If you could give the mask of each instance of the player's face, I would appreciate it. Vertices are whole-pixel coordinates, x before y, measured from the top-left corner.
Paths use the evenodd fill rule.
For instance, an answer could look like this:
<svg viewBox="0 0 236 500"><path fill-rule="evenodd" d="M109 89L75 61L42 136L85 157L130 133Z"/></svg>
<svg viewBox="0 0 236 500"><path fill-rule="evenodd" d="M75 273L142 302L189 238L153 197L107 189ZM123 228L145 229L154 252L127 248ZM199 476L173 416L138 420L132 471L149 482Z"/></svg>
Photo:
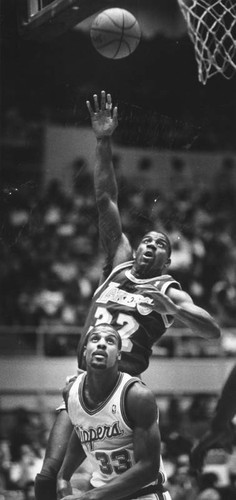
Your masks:
<svg viewBox="0 0 236 500"><path fill-rule="evenodd" d="M164 234L155 231L151 231L144 236L136 251L135 263L134 267L136 272L141 275L145 278L151 277L162 273L165 268L170 264L169 251L169 245L167 240Z"/></svg>
<svg viewBox="0 0 236 500"><path fill-rule="evenodd" d="M101 327L93 330L90 335L85 349L86 363L88 367L90 366L97 369L106 369L112 367L116 364L120 357L120 353L118 343L118 339L116 333L111 328L105 329Z"/></svg>

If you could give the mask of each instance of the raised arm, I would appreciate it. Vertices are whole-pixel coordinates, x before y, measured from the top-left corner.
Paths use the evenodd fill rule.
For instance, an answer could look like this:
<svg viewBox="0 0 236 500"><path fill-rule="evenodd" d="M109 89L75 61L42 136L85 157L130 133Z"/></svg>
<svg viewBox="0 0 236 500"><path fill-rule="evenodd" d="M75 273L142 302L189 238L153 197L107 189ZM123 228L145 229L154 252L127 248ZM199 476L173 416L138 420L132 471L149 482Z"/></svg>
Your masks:
<svg viewBox="0 0 236 500"><path fill-rule="evenodd" d="M113 262L113 267L118 264L131 258L132 254L131 248L128 240L122 231L120 215L117 202L118 198L118 190L112 160L111 137L118 124L118 114L117 107L112 107L111 95L101 91L101 105L99 108L98 98L96 94L93 96L94 102L94 110L88 100L86 103L90 114L92 127L97 140L94 176L94 184L97 207L98 206L100 238L107 256L112 260L115 256L115 262Z"/></svg>

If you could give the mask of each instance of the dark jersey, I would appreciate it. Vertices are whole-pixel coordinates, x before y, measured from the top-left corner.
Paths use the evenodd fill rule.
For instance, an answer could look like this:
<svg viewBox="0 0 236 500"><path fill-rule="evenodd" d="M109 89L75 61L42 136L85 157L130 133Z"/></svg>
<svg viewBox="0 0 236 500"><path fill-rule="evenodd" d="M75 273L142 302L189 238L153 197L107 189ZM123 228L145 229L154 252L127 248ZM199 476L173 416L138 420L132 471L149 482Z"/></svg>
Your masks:
<svg viewBox="0 0 236 500"><path fill-rule="evenodd" d="M83 352L84 340L87 333L93 326L103 323L114 325L118 330L122 339L122 354L119 369L133 375L137 375L146 370L148 366L153 344L157 342L167 329L173 322L173 317L169 315L164 315L152 310L149 305L151 297L143 297L145 290L142 291L142 296L137 286L141 284L149 287L151 285L164 294L170 286L180 289L180 284L169 275L163 275L152 278L144 279L138 279L130 272L134 261L129 261L115 267L101 286L95 291L90 309L82 335L79 347L79 367L84 369L83 358ZM145 299L146 305L140 304L141 297Z"/></svg>

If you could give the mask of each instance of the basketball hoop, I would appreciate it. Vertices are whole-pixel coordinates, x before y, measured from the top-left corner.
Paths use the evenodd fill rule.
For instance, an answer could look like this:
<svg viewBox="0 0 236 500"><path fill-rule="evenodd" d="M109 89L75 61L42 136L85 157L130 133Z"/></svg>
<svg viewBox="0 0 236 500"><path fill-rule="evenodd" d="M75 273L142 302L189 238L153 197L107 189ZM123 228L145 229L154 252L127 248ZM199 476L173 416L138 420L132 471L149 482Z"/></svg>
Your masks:
<svg viewBox="0 0 236 500"><path fill-rule="evenodd" d="M187 24L188 33L194 45L195 51L195 55L198 66L198 80L205 85L208 79L217 73L221 73L226 79L231 79L236 71L236 0L178 0L179 5Z"/></svg>

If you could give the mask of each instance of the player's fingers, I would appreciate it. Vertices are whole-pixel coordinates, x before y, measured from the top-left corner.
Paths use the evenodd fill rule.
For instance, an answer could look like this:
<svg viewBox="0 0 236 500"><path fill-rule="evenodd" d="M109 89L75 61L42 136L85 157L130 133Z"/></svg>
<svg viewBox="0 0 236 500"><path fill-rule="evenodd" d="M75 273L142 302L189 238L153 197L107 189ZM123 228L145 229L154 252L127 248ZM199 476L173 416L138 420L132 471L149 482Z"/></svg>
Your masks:
<svg viewBox="0 0 236 500"><path fill-rule="evenodd" d="M94 108L96 113L100 111L99 110L98 98L97 94L95 94L93 95L94 103Z"/></svg>
<svg viewBox="0 0 236 500"><path fill-rule="evenodd" d="M104 111L105 111L106 107L106 93L103 89L103 91L101 91L101 110Z"/></svg>
<svg viewBox="0 0 236 500"><path fill-rule="evenodd" d="M112 101L111 94L107 94L107 96L106 109L109 116L111 115L112 107Z"/></svg>
<svg viewBox="0 0 236 500"><path fill-rule="evenodd" d="M116 105L113 110L113 119L117 121L118 121L118 108Z"/></svg>
<svg viewBox="0 0 236 500"><path fill-rule="evenodd" d="M90 101L86 101L87 108L89 112L91 117L93 116L93 110L91 106Z"/></svg>

